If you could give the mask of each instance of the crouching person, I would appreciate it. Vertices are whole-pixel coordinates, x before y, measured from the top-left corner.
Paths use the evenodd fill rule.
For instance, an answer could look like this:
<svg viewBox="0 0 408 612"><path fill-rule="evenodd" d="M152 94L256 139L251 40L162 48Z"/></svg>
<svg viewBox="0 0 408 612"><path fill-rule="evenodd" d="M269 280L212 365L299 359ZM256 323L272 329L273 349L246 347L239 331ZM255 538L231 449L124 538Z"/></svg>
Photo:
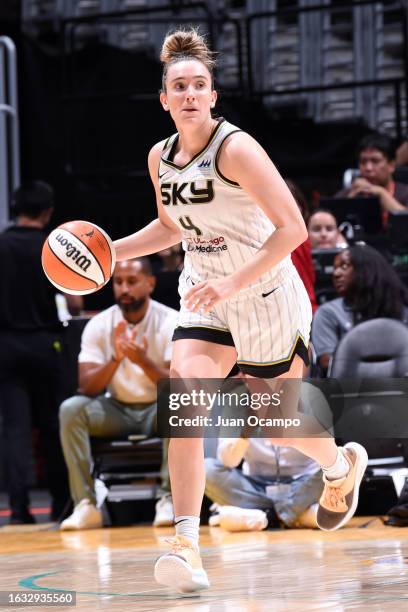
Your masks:
<svg viewBox="0 0 408 612"><path fill-rule="evenodd" d="M322 492L322 477L318 464L291 447L274 446L268 439L262 438L245 439L241 438L222 438L218 441L217 458L206 458L206 495L215 503L214 508L216 515L210 518L210 525L219 525L228 531L248 531L280 526L310 528L317 527L316 519L317 503ZM242 470L238 467L243 461Z"/></svg>

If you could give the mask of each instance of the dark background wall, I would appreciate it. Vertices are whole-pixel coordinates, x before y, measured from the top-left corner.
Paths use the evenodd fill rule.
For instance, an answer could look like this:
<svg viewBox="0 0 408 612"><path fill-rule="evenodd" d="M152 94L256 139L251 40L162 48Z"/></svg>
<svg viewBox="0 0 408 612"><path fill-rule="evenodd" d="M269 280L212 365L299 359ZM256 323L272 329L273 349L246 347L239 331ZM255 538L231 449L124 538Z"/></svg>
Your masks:
<svg viewBox="0 0 408 612"><path fill-rule="evenodd" d="M56 209L53 225L72 219L87 219L101 225L114 239L135 231L154 218L156 211L153 189L147 171L147 155L151 146L175 131L169 115L162 110L158 97L161 80L161 68L156 54L150 50L134 51L111 46L99 38L89 38L73 52L62 52L62 39L57 29L38 25L35 36L22 32L19 20L19 2L1 2L1 33L11 36L17 45L20 104L22 179L34 178L49 181L56 190ZM261 142L283 175L296 181L312 201L317 194L330 195L340 187L343 169L355 165L354 149L357 141L369 129L362 119L343 121L326 121L322 124L301 116L290 106L272 110L259 99L220 88L217 113L249 132ZM87 308L103 308L112 298L107 289L87 298Z"/></svg>

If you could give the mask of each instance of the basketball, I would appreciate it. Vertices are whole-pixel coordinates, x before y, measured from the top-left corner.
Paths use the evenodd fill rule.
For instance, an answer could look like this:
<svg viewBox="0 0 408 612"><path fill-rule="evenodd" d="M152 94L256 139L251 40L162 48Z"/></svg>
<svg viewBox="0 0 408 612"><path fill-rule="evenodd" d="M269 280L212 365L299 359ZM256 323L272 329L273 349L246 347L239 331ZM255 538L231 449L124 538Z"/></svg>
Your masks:
<svg viewBox="0 0 408 612"><path fill-rule="evenodd" d="M71 221L61 225L52 231L44 243L42 251L42 264L44 272L51 283L62 292L75 295L83 295L93 293L105 285L111 277L116 263L116 254L111 239L101 228L87 221Z"/></svg>

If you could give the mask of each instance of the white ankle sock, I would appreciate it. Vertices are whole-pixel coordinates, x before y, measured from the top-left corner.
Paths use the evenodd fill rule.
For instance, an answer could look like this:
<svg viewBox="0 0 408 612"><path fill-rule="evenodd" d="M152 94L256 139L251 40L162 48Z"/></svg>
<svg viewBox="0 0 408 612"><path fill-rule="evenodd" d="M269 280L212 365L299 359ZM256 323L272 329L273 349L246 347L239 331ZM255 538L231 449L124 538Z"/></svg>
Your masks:
<svg viewBox="0 0 408 612"><path fill-rule="evenodd" d="M337 449L337 457L334 463L330 466L321 466L324 474L328 480L336 480L342 478L348 474L350 466L347 460L342 453L338 447Z"/></svg>
<svg viewBox="0 0 408 612"><path fill-rule="evenodd" d="M199 533L200 518L195 516L182 515L180 516L176 516L174 521L176 530L176 535L182 536L188 539L192 542L195 547L198 547Z"/></svg>

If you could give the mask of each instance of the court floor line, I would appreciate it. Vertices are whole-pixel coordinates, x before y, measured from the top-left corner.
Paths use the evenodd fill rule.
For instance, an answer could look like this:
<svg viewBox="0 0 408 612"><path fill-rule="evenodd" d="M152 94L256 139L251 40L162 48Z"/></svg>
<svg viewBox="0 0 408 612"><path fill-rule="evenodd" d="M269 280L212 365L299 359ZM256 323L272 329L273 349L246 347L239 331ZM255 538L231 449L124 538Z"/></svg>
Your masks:
<svg viewBox="0 0 408 612"><path fill-rule="evenodd" d="M61 572L47 572L26 577L19 580L18 585L26 589L45 591L54 591L64 593L70 593L74 592L78 595L86 596L109 597L122 597L133 598L173 600L182 599L198 599L203 603L217 600L219 601L224 599L220 594L215 595L207 594L190 594L160 593L160 588L149 593L145 592L124 593L112 592L84 591L73 591L69 589L54 587L49 587L37 584L37 580L50 576L55 576ZM408 596L395 594L390 595L372 594L343 593L342 598L354 603L408 601ZM291 600L314 601L316 596L307 597L307 594L302 594L290 593ZM392 581L388 580L383 586L391 587L405 585L407 584L407 578ZM332 597L326 595L325 599L327 603L338 601L338 595L334 593ZM225 599L230 599L233 594L233 589L229 589L229 594ZM377 587L381 588L381 584L377 583Z"/></svg>
<svg viewBox="0 0 408 612"><path fill-rule="evenodd" d="M39 585L36 581L49 576L55 576L61 572L48 572L26 577L19 580L18 585L24 588L28 589L46 591L55 591L63 593L70 593L74 592L78 595L86 595L102 597L132 597L172 599L170 600L178 599L195 598L200 597L200 594L191 594L189 595L160 593L160 588L149 593L145 592L126 593L110 592L86 591L73 591L69 589ZM205 600L214 600L219 599L219 596L213 595L206 595Z"/></svg>

